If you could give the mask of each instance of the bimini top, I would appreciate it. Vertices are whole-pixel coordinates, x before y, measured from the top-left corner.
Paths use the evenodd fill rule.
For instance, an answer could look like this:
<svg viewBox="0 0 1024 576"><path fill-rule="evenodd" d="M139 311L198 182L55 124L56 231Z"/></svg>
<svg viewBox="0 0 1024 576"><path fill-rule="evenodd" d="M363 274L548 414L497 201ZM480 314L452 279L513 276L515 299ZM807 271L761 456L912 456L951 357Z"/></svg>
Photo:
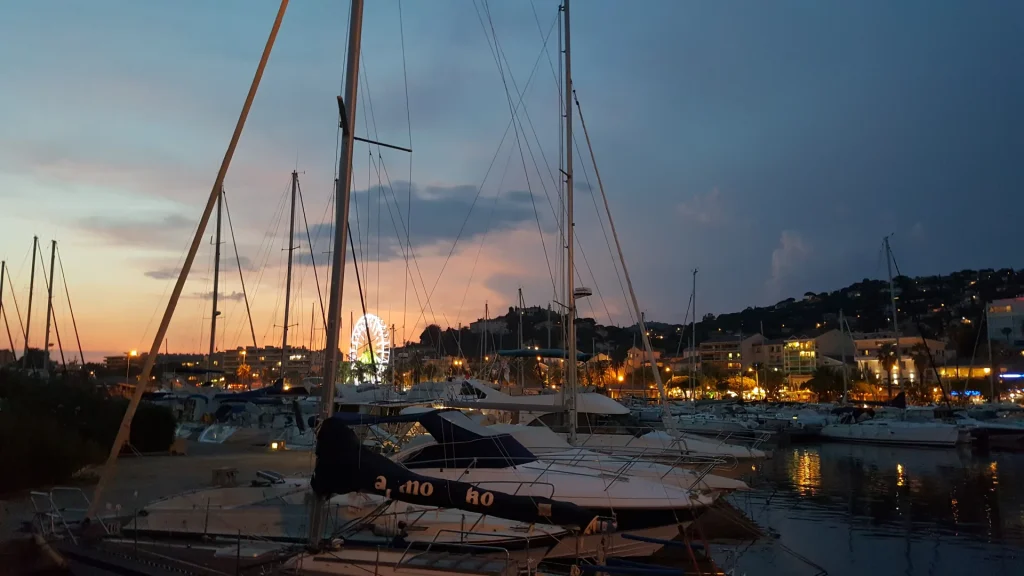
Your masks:
<svg viewBox="0 0 1024 576"><path fill-rule="evenodd" d="M503 468L537 461L536 456L509 434L494 431L475 423L461 412L454 410L431 410L422 412L390 416L377 416L353 413L338 413L331 418L348 426L370 425L400 422L418 422L437 443L421 447L419 451L403 460L403 464L409 468L445 468L473 466L479 468Z"/></svg>

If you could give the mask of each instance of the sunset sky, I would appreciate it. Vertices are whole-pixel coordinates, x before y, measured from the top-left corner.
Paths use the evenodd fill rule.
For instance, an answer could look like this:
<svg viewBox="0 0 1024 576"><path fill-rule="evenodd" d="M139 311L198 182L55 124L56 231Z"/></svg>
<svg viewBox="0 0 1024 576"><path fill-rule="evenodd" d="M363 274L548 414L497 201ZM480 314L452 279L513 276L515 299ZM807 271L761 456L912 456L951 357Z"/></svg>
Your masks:
<svg viewBox="0 0 1024 576"><path fill-rule="evenodd" d="M698 267L698 313L731 311L884 275L880 238L889 233L903 272L914 275L1024 264L1020 233L1024 204L1024 5L1015 1L736 2L577 0L571 16L574 82L642 307L651 319L682 322L690 293L690 269ZM50 239L57 239L86 358L148 348L214 178L276 12L276 0L63 2L38 0L0 8L0 111L0 255L11 269L3 300L19 354L23 344L11 293L26 314L32 236L38 234L48 267ZM553 297L549 266L557 273L556 190L559 124L557 1L379 0L366 3L357 134L414 149L413 155L385 150L378 180L377 149L360 143L355 149L353 220L367 308L415 340L427 321L451 326L508 308L521 286L528 304L546 305ZM293 0L225 184L259 345L279 343L281 335L288 194L291 170L298 169L322 285L327 282L328 204L336 159L337 105L343 73L349 5L341 0ZM579 281L601 292L581 304L581 314L617 324L631 322L596 209L601 199L577 119L576 195ZM207 348L213 254L212 221L167 337L170 352L198 351ZM299 216L291 343L303 344L323 337L305 227ZM251 344L233 247L225 218L218 349ZM416 256L408 282L398 235L412 181L411 239ZM46 292L38 275L30 344L42 347ZM351 267L345 289L344 330L361 307ZM55 304L64 349L74 349L67 303L62 293ZM526 88L516 127L508 132L511 106ZM501 70L492 53L492 23L501 56ZM0 350L9 346L0 326Z"/></svg>

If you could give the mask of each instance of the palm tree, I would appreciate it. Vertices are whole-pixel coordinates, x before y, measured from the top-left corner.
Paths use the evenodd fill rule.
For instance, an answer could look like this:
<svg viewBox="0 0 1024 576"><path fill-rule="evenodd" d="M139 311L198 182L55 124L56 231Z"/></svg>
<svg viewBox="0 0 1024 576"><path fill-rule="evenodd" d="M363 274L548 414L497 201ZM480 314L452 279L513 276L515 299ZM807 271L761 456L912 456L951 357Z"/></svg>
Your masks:
<svg viewBox="0 0 1024 576"><path fill-rule="evenodd" d="M919 343L914 346L911 351L911 356L915 369L917 377L915 381L914 391L917 396L922 400L926 399L927 393L927 380L926 376L930 370L930 363L929 352L925 344Z"/></svg>
<svg viewBox="0 0 1024 576"><path fill-rule="evenodd" d="M887 389L889 398L892 398L892 387L893 383L892 374L892 367L895 363L896 359L896 346L892 343L883 343L879 348L878 353L879 371L886 375Z"/></svg>
<svg viewBox="0 0 1024 576"><path fill-rule="evenodd" d="M805 387L818 395L819 401L827 401L842 393L844 379L840 370L828 367L819 367L815 371L810 380L806 382Z"/></svg>

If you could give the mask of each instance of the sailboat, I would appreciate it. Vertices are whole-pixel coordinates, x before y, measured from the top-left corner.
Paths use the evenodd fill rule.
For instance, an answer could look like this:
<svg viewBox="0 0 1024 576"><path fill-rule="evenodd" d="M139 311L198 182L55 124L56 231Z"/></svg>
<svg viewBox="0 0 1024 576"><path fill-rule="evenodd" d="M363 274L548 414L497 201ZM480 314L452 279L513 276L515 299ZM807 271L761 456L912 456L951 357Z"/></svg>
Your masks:
<svg viewBox="0 0 1024 576"><path fill-rule="evenodd" d="M901 411L901 419L874 418L874 413L850 407L838 408L834 417L838 420L822 427L820 434L823 438L839 441L936 447L952 447L970 440L970 432L955 425L939 422L924 422L908 421L903 417L906 407L905 381L900 376L901 365L900 334L897 317L896 296L892 274L892 256L888 235L883 242L887 261L888 279L890 294L892 324L895 337L896 360L892 375L899 383L902 392L890 403Z"/></svg>

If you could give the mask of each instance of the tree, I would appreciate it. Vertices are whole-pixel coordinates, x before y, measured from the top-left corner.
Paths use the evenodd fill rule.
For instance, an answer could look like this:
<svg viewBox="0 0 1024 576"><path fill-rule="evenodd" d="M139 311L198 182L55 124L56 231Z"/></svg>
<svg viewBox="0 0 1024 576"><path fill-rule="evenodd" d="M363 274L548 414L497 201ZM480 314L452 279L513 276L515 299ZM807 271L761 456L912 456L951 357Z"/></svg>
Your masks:
<svg viewBox="0 0 1024 576"><path fill-rule="evenodd" d="M893 390L892 368L896 360L896 346L892 343L884 343L879 347L878 356L878 360L880 368L880 372L885 375L885 379L887 383L888 395L891 399Z"/></svg>
<svg viewBox="0 0 1024 576"><path fill-rule="evenodd" d="M785 381L785 377L781 371L776 369L774 370L769 370L763 373L763 377L761 381L761 386L765 392L766 398L773 399L778 397L778 393Z"/></svg>
<svg viewBox="0 0 1024 576"><path fill-rule="evenodd" d="M840 396L842 392L844 384L843 374L841 370L828 367L819 367L815 371L810 380L806 381L805 388L817 394L819 401L829 401Z"/></svg>
<svg viewBox="0 0 1024 576"><path fill-rule="evenodd" d="M927 391L928 389L926 376L931 370L929 352L926 345L919 343L914 346L911 351L911 356L917 376L911 387L911 394L921 401L930 399L930 395Z"/></svg>

